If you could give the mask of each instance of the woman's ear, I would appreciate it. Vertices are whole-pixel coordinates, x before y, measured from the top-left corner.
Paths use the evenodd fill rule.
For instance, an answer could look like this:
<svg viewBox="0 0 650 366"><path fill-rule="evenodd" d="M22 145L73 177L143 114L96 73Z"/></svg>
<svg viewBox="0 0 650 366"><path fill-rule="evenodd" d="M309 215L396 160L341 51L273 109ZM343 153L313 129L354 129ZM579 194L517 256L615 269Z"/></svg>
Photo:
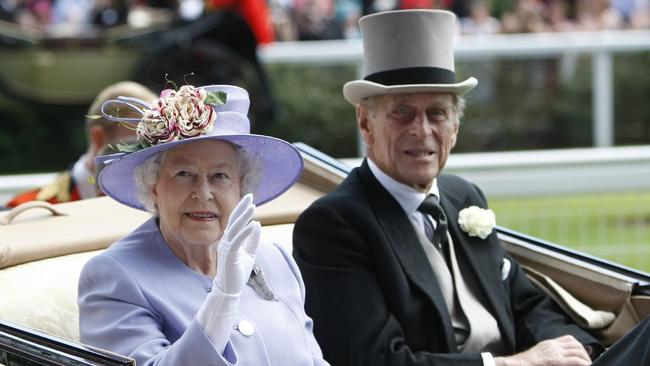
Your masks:
<svg viewBox="0 0 650 366"><path fill-rule="evenodd" d="M157 185L155 184L151 186L150 192L153 205L156 210L158 210L158 204Z"/></svg>

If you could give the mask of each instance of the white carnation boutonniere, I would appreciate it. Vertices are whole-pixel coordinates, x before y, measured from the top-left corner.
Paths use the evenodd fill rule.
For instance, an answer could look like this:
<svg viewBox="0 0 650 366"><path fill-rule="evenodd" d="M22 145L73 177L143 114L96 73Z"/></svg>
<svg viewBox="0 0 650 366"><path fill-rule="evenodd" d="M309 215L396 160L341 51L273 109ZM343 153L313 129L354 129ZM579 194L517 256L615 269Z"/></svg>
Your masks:
<svg viewBox="0 0 650 366"><path fill-rule="evenodd" d="M478 237L485 239L492 231L496 224L495 213L489 209L483 209L477 206L471 206L464 209L459 212L458 223L461 229L466 232L469 236Z"/></svg>

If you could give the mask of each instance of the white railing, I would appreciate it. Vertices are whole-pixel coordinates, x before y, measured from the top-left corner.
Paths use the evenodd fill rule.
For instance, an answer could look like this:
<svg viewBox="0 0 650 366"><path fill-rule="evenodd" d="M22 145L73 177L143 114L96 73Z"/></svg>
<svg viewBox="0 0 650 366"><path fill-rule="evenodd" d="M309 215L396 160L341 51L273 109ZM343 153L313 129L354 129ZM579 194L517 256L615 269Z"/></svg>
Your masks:
<svg viewBox="0 0 650 366"><path fill-rule="evenodd" d="M629 52L640 52L650 50L650 30L628 30L624 31L514 34L470 36L458 37L456 47L456 60L477 60L489 58L540 58L566 55L589 54L592 58L592 74L593 146L604 147L613 145L614 138L613 131L613 68L612 57L614 53ZM362 75L362 44L360 40L333 40L335 41L287 42L279 42L260 48L259 53L264 63L326 64L357 64L358 75Z"/></svg>

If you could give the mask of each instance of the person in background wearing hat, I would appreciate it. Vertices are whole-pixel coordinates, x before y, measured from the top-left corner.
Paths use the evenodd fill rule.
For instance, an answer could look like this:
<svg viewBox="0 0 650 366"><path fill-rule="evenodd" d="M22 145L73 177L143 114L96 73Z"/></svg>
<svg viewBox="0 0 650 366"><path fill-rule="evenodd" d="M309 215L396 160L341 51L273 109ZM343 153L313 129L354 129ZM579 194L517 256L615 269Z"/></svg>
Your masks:
<svg viewBox="0 0 650 366"><path fill-rule="evenodd" d="M98 177L99 185L108 196L130 207L151 211L153 217L85 265L79 279L80 338L82 342L134 358L138 365L326 365L312 332L312 323L303 310L305 290L298 268L290 255L278 245L261 240L259 222L252 220L256 206L266 203L289 189L300 176L303 165L301 155L290 143L271 137L250 134L248 93L244 89L223 85L198 88L186 84L177 91L166 89L152 106L131 97L105 103L104 108L119 105L139 111L143 118L107 118L125 123L137 123L138 141L133 144L119 146L125 152L97 158L104 166Z"/></svg>
<svg viewBox="0 0 650 366"><path fill-rule="evenodd" d="M95 182L96 167L93 159L100 155L114 143L135 135L134 130L109 121L104 118L96 118L100 113L100 108L104 102L122 96L133 97L151 102L156 99L156 95L145 87L135 82L123 81L110 85L101 91L89 108L86 118L86 134L88 146L87 151L74 163L70 169L58 174L54 181L42 187L22 192L7 202L6 207L12 208L22 203L37 200L52 203L60 203L97 197L100 193ZM127 117L130 110L122 111Z"/></svg>
<svg viewBox="0 0 650 366"><path fill-rule="evenodd" d="M294 227L294 255L307 287L306 311L315 321L314 331L326 359L334 365L396 366L401 365L587 365L603 350L596 339L581 329L543 292L531 284L518 264L503 248L493 230L495 220L480 189L459 177L440 173L457 138L464 105L463 96L478 84L473 77L457 84L454 74L453 41L455 16L447 11L414 10L377 13L360 19L367 77L346 84L343 89L345 98L355 106L358 126L367 146L367 157L334 191L316 201L300 215ZM648 337L641 341L640 332L650 333L649 321L645 321L618 349L638 350L623 362L610 350L601 357L607 365L647 365Z"/></svg>

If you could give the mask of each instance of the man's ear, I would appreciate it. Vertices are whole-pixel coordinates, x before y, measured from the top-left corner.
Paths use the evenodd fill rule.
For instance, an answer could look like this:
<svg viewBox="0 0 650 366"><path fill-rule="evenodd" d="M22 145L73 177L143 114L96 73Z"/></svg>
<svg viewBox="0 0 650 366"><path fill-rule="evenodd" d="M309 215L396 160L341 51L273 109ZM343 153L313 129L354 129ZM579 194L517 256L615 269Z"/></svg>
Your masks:
<svg viewBox="0 0 650 366"><path fill-rule="evenodd" d="M457 138L459 130L459 127L460 123L456 123L455 128L452 135L450 139L450 150L454 148L457 142Z"/></svg>
<svg viewBox="0 0 650 366"><path fill-rule="evenodd" d="M89 127L88 136L88 147L86 157L86 165L91 171L95 170L94 158L103 152L108 142L107 140L108 138L107 133L104 127L96 124Z"/></svg>
<svg viewBox="0 0 650 366"><path fill-rule="evenodd" d="M367 108L361 104L357 104L355 109L358 127L366 145L370 145L373 139L371 129L370 130L369 112Z"/></svg>
<svg viewBox="0 0 650 366"><path fill-rule="evenodd" d="M95 155L104 149L108 142L107 140L108 138L107 133L104 127L98 124L96 124L89 127L89 150Z"/></svg>

